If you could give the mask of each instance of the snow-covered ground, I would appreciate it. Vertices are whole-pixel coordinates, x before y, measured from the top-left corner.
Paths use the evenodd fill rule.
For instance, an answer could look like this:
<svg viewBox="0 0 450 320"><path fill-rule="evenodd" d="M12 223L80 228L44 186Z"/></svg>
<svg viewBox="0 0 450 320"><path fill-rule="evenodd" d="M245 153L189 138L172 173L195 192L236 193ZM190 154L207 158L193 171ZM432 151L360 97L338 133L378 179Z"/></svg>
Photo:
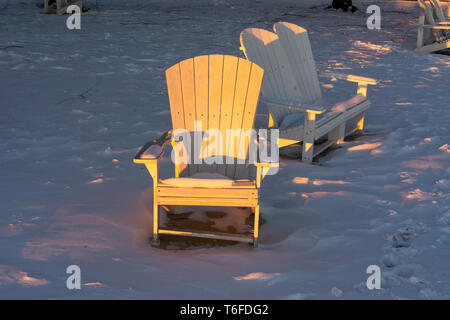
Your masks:
<svg viewBox="0 0 450 320"><path fill-rule="evenodd" d="M295 299L450 298L450 125L449 98L450 56L414 53L419 9L415 2L373 1L353 1L362 10L354 14L322 9L329 1L99 1L99 11L95 10L95 1L86 1L93 10L82 16L82 31L71 31L66 28L66 17L40 14L34 3L0 0L0 271L0 298L46 298L251 299ZM368 88L372 106L366 114L365 133L324 156L313 166L283 157L279 173L263 180L261 207L265 223L261 226L261 246L256 250L247 245L184 245L179 241L168 244L165 249L150 247L152 213L144 207L150 202L151 178L142 166L134 165L131 160L139 146L170 128L171 123L164 74L166 68L183 59L203 54L219 53L243 56L239 49L239 32L247 27L271 28L273 23L281 20L295 23L308 29L318 70L333 70L377 78L381 84ZM337 100L354 94L355 85L342 82L322 82L325 95ZM382 10L382 31L367 30L365 8L369 4L379 4ZM66 289L66 267L73 264L81 267L82 290ZM368 290L365 285L368 265L379 265L382 273L381 290ZM237 209L225 218L210 219L220 228L243 220ZM201 211L192 214L191 219L206 219ZM170 176L169 159L162 175Z"/></svg>

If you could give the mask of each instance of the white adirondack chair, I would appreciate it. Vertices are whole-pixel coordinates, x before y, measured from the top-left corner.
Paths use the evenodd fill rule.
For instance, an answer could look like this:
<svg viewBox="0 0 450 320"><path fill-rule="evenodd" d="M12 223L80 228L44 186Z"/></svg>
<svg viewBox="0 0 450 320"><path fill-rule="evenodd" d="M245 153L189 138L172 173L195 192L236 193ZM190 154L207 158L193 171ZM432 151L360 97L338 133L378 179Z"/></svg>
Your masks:
<svg viewBox="0 0 450 320"><path fill-rule="evenodd" d="M435 20L440 24L448 24L450 23L450 19L448 14L445 14L442 6L439 0L430 0L430 3L433 9L434 15ZM450 6L448 6L447 10L450 10Z"/></svg>
<svg viewBox="0 0 450 320"><path fill-rule="evenodd" d="M193 135L210 130L219 130L223 138L221 143L215 139L207 144L208 156L235 159L248 160L249 141L240 136L235 145L234 137L230 136L228 129L241 129L243 133L253 128L254 121L264 70L256 64L241 58L227 55L206 55L184 60L166 70L166 76L173 128L173 133L168 133L158 140L154 140L143 146L134 159L135 163L145 164L153 179L154 199L154 210L153 243L158 244L158 234L164 234L249 242L257 247L259 230L259 190L262 179L271 167L277 167L278 163L263 163L257 162L252 165L256 167L256 178L252 178L253 172L244 170L244 165L237 161L231 164L220 164L203 161L199 164L180 162L183 157L194 157L192 152L176 157L175 178L160 179L158 172L158 161L163 153L163 147L170 140L174 149L186 148L185 142L180 140L175 132L183 129ZM250 207L254 213L254 226L252 235L227 234L214 232L203 232L188 230L171 230L159 226L159 208L176 205ZM199 173L206 174L204 172L220 174L219 178L198 177ZM149 155L146 150L157 149L157 154ZM195 154L203 154L201 150Z"/></svg>
<svg viewBox="0 0 450 320"><path fill-rule="evenodd" d="M376 84L377 80L369 78L335 73L318 74L325 77L345 80L358 83L357 94L349 99L338 103L332 106L323 101L317 74L307 31L297 25L285 22L279 22L274 25L274 30L277 34L266 30L254 28L245 29L240 36L241 46L247 58L261 66L265 69L265 76L263 82L261 100L267 104L269 115L269 127L279 128L279 148L303 141L302 152L302 161L309 162L317 155L333 145L342 143L346 136L358 130L362 130L364 122L364 112L369 108L370 103L366 96L368 85ZM346 122L353 118L353 126L346 129ZM319 139L323 140L326 136L325 142L317 144ZM315 115L322 115L317 120Z"/></svg>
<svg viewBox="0 0 450 320"><path fill-rule="evenodd" d="M423 13L419 16L419 21L417 39L417 48L414 50L420 52L432 53L441 51L450 48L450 44L449 33L446 31L450 29L450 24L443 21L440 23L436 21L433 15L433 9L423 0L418 0L419 5L423 9Z"/></svg>
<svg viewBox="0 0 450 320"><path fill-rule="evenodd" d="M57 0L50 5L49 4L49 0L44 0L44 8L42 12L43 13L50 13L54 11L55 13L59 15L63 15L67 13L67 8L71 5L77 5L81 11L83 7L82 2L82 0Z"/></svg>

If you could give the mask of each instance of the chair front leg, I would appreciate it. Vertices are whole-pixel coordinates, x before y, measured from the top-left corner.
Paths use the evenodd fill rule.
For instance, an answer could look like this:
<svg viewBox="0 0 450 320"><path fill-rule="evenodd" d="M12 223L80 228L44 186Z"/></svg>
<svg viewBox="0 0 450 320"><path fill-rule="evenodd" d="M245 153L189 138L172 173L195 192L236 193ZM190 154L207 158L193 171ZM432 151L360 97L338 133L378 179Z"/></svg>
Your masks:
<svg viewBox="0 0 450 320"><path fill-rule="evenodd" d="M159 205L157 204L157 200L158 199L154 198L153 221L153 230L152 245L157 246L160 244L159 239Z"/></svg>
<svg viewBox="0 0 450 320"><path fill-rule="evenodd" d="M304 133L303 144L302 157L302 161L308 163L312 162L314 152L315 124L316 114L315 112L307 111L306 113L304 125Z"/></svg>
<svg viewBox="0 0 450 320"><path fill-rule="evenodd" d="M134 159L134 163L144 163L153 180L153 204L154 202L153 209L153 231L152 244L157 246L159 243L159 210L157 190L159 178L158 175L158 159L140 159L140 156Z"/></svg>

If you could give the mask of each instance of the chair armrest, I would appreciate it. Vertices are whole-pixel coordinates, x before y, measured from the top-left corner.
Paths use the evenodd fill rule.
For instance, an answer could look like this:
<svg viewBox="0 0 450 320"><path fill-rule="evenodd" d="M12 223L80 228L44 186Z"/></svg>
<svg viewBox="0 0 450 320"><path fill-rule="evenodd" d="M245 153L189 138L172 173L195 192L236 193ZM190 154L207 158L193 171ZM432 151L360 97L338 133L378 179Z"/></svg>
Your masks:
<svg viewBox="0 0 450 320"><path fill-rule="evenodd" d="M256 175L256 182L257 188L259 188L261 184L261 181L266 175L271 168L279 168L279 163L277 162L267 162L263 163L259 162L255 162L254 164L257 170Z"/></svg>
<svg viewBox="0 0 450 320"><path fill-rule="evenodd" d="M360 83L368 85L375 85L379 82L377 80L372 78L353 75L349 75L331 72L322 72L318 74L320 75L319 76L328 78L332 78L349 81L349 82L353 82Z"/></svg>
<svg viewBox="0 0 450 320"><path fill-rule="evenodd" d="M133 160L134 163L145 163L149 161L156 161L162 157L164 153L164 147L169 141L170 143L171 135L172 131L170 130L166 132L165 131L161 137L148 142L140 149L136 155ZM155 145L160 147L161 149L160 153L153 158L147 159L142 159L142 155L149 149L153 146L155 146Z"/></svg>
<svg viewBox="0 0 450 320"><path fill-rule="evenodd" d="M297 101L286 101L272 98L262 97L260 99L262 102L276 105L280 107L286 108L290 110L296 110L315 113L320 114L326 111L327 109L323 106L304 103Z"/></svg>
<svg viewBox="0 0 450 320"><path fill-rule="evenodd" d="M260 162L256 162L253 164L257 167L264 167L268 168L272 167L276 167L280 164L279 163L271 162L263 162L265 163Z"/></svg>

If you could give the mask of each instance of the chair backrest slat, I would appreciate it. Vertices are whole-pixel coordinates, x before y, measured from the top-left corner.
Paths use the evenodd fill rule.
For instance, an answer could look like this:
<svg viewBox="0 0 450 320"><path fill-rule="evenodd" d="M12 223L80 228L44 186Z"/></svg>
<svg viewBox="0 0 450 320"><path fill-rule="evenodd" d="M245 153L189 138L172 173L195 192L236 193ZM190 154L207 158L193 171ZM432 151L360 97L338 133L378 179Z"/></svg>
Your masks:
<svg viewBox="0 0 450 320"><path fill-rule="evenodd" d="M217 131L220 127L220 114L222 93L223 71L224 55L210 55L209 58L209 102L208 107L209 113L208 128L217 128ZM213 140L206 146L207 150L212 156L216 156L219 149L219 141ZM217 169L217 165L213 165L208 169L214 173Z"/></svg>
<svg viewBox="0 0 450 320"><path fill-rule="evenodd" d="M194 62L193 58L188 60L185 60L180 63L180 68L181 78L183 97L184 115L185 121L184 128L189 131L194 131L194 122L196 119L196 110L195 89L194 66Z"/></svg>
<svg viewBox="0 0 450 320"><path fill-rule="evenodd" d="M196 112L196 121L201 123L202 130L208 130L208 124L209 114L208 110L209 96L209 90L208 83L209 69L209 65L208 56L200 56L194 58L195 72L195 90Z"/></svg>
<svg viewBox="0 0 450 320"><path fill-rule="evenodd" d="M226 146L227 144L226 156L235 159L241 159L245 160L244 150L239 148L245 145L240 146L240 139L245 135L242 135L243 117L245 110L251 69L251 65L246 63L239 63L237 67L236 81L231 122L230 129L226 136ZM236 168L236 165L226 167L228 176L234 176Z"/></svg>
<svg viewBox="0 0 450 320"><path fill-rule="evenodd" d="M264 71L257 65L244 59L226 55L206 55L185 60L168 69L166 73L169 99L171 107L172 122L174 131L178 129L184 129L191 133L201 131L201 135L209 129L217 129L222 135L222 145L217 147L218 140L209 145L204 144L201 148L196 149L204 154L203 148L215 149L218 153L212 154L226 158L237 158L242 156L247 157L248 144L239 146L235 141L231 141L230 130L236 129L240 132L252 128L255 115ZM188 164L184 171L183 175L191 175L199 171L218 172L237 179L237 174L242 174L241 170L237 170L235 165L226 165ZM191 164L197 155L191 152ZM190 150L194 151L193 146L195 139L192 138ZM238 144L241 138L240 135L236 139ZM193 125L200 123L201 127Z"/></svg>

